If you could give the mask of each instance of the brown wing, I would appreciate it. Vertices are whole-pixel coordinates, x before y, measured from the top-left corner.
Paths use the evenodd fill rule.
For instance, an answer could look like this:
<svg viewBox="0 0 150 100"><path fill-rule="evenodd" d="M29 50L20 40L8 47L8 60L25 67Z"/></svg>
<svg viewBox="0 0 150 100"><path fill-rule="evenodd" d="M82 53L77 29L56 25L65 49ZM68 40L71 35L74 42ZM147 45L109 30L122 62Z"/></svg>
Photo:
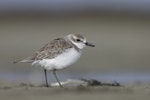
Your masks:
<svg viewBox="0 0 150 100"><path fill-rule="evenodd" d="M72 46L62 38L57 38L59 39L56 39L48 43L36 52L30 57L23 60L20 62L32 62L36 60L40 60L44 59L48 58L46 59L51 59L57 56L66 50L66 49L71 48L72 48Z"/></svg>

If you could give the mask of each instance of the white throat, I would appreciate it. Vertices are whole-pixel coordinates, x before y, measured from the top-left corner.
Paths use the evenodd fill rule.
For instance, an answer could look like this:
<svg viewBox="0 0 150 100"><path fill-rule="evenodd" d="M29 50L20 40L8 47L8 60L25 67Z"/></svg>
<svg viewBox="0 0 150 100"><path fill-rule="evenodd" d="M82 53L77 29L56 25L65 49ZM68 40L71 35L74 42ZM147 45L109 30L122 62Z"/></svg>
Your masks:
<svg viewBox="0 0 150 100"><path fill-rule="evenodd" d="M82 49L86 46L85 45L84 43L80 43L72 42L77 48Z"/></svg>

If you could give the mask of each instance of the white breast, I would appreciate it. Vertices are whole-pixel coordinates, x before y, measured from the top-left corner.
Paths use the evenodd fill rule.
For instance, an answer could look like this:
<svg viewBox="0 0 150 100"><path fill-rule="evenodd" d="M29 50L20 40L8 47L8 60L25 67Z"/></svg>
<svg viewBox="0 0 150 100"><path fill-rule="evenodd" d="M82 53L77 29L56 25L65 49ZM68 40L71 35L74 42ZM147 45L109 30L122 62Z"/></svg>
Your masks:
<svg viewBox="0 0 150 100"><path fill-rule="evenodd" d="M37 64L43 67L48 70L50 70L57 69L55 70L63 69L71 65L77 61L80 57L81 56L81 52L76 51L74 48L72 48L65 51L65 52L55 58L51 59L44 59L40 61L36 61L32 63L35 64Z"/></svg>

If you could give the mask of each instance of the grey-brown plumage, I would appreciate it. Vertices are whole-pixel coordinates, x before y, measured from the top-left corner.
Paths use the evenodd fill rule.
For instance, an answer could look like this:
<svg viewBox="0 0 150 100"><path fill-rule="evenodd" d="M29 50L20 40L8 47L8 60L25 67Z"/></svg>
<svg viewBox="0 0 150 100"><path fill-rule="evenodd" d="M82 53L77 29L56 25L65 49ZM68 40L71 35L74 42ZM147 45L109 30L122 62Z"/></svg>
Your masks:
<svg viewBox="0 0 150 100"><path fill-rule="evenodd" d="M20 61L18 62L26 62L30 63L31 62L32 64L33 61L45 59L51 59L56 57L62 53L66 51L64 50L70 49L68 48L73 48L73 45L68 42L64 39L62 38L57 38L59 39L54 39L54 40L48 43L41 48L37 51L31 56L27 58Z"/></svg>

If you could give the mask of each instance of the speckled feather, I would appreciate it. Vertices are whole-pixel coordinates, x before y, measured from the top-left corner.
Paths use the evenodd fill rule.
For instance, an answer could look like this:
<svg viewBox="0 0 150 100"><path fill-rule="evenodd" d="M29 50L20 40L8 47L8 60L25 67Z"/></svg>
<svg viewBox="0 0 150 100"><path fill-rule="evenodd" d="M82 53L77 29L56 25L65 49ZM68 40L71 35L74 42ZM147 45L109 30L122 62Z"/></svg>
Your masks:
<svg viewBox="0 0 150 100"><path fill-rule="evenodd" d="M25 59L20 62L32 62L38 60L47 59L51 59L56 57L62 53L66 51L64 50L70 49L68 48L73 48L73 46L69 44L66 40L62 38L57 38L59 39L54 39L54 40L48 43L40 49L33 54L32 56Z"/></svg>

